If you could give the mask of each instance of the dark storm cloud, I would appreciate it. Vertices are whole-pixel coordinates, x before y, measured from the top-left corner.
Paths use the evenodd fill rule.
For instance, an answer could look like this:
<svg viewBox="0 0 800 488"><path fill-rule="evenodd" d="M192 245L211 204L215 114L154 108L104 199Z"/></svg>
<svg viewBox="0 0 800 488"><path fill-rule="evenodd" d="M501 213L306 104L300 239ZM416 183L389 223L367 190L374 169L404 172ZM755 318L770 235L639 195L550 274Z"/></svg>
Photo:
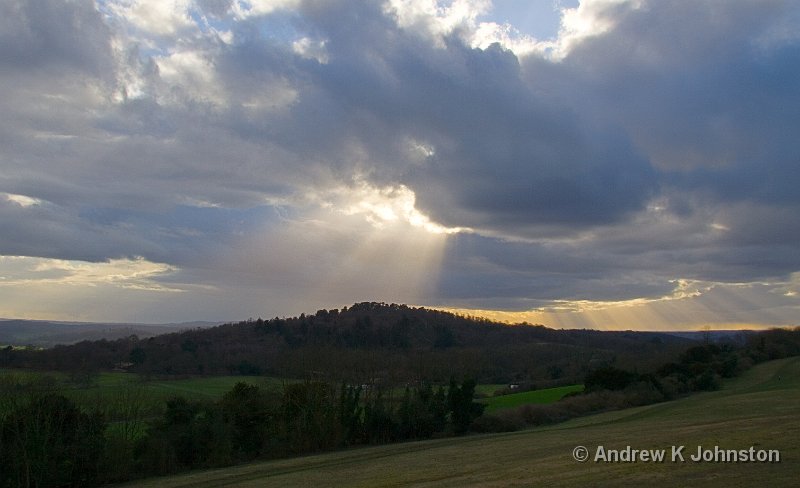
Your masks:
<svg viewBox="0 0 800 488"><path fill-rule="evenodd" d="M625 258L625 254L613 249L554 242L544 243L506 242L500 247L494 239L471 235L459 235L449 241L446 260L441 277L443 294L463 306L473 301L475 308L497 308L523 310L540 306L549 300L570 300L587 299L610 301L627 299L633 296L665 296L674 288L667 273L660 275L642 262ZM647 260L656 261L655 255L641 250L637 257L647 254Z"/></svg>
<svg viewBox="0 0 800 488"><path fill-rule="evenodd" d="M800 181L800 143L794 135L800 127L800 121L795 115L800 107L800 46L795 32L785 30L789 19L797 19L796 8L790 2L648 2L640 9L624 9L618 12L616 28L577 47L564 59L565 71L549 83L560 84L566 74L578 93L577 100L595 117L613 120L625 127L632 140L663 173L662 182L686 190L708 193L721 202L752 200L779 205L800 203L800 193L793 190Z"/></svg>

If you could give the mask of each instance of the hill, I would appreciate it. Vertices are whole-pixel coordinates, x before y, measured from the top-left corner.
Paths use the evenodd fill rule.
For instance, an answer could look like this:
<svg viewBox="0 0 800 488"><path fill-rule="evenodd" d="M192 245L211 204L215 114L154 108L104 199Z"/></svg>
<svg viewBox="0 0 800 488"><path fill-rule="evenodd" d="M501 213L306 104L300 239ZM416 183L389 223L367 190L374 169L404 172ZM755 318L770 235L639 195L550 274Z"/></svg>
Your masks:
<svg viewBox="0 0 800 488"><path fill-rule="evenodd" d="M631 485L735 487L740 486L795 486L800 475L800 359L795 357L760 364L735 380L728 380L721 391L699 394L675 401L581 418L555 426L508 434L475 436L366 448L291 459L258 463L237 467L148 480L124 486L134 487L197 488L223 485L233 487L260 486L445 486L612 486ZM750 448L780 451L780 463L740 462L693 462L689 456L697 452L698 445L708 450L718 446L722 449L746 450ZM592 462L599 446L609 449L666 449L666 460L661 462L612 463ZM573 448L585 445L592 457L584 464L573 460ZM671 462L671 446L684 446L684 462Z"/></svg>
<svg viewBox="0 0 800 488"><path fill-rule="evenodd" d="M321 310L313 314L290 318L259 319L167 334L149 338L127 337L112 341L87 341L42 351L22 351L8 350L0 352L0 366L58 370L80 367L107 370L124 365L132 371L148 374L233 374L304 378L310 377L362 383L405 384L412 381L447 381L451 376L470 377L484 383L529 383L540 387L579 383L589 369L605 365L646 370L671 361L695 341L662 333L640 332L607 332L591 330L558 330L526 324L512 326L446 312L402 305L367 302L336 310Z"/></svg>

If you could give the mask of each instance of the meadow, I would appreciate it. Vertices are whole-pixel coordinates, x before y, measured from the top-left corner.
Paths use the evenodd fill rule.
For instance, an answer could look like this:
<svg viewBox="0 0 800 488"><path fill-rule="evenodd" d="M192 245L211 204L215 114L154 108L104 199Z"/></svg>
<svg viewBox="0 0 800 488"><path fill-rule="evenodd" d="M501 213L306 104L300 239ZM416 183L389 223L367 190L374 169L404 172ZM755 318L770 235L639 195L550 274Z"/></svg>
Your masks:
<svg viewBox="0 0 800 488"><path fill-rule="evenodd" d="M225 469L202 471L171 477L149 479L124 485L130 487L198 488L224 485L232 487L297 486L387 487L396 486L573 486L577 487L631 485L736 487L741 486L796 486L800 475L800 358L795 357L764 363L725 383L720 391L696 394L679 400L585 417L552 426L505 434L478 435L346 450L277 461L261 462ZM770 449L780 451L780 463L732 463L692 462L689 456L699 446L712 450L716 445L723 449ZM592 461L599 445L607 449L666 449L668 454L665 462L609 463ZM685 445L686 462L670 462L669 457L671 446ZM572 458L575 446L586 446L591 458L583 464Z"/></svg>
<svg viewBox="0 0 800 488"><path fill-rule="evenodd" d="M99 408L105 412L112 421L120 415L117 407L131 407L130 402L136 402L142 418L151 418L161 413L167 400L177 396L196 401L217 401L237 383L242 382L269 390L280 390L285 382L298 381L264 376L210 376L198 377L146 379L136 374L121 372L103 372L95 374L89 381L77 380L66 373L56 372L41 373L19 370L0 369L0 378L13 379L22 382L30 382L45 376L51 380L50 386L85 409ZM475 392L486 397L480 400L486 407L487 412L529 404L545 404L557 401L569 393L582 391L584 385L575 385L494 396L489 396L508 386L503 384L482 384L476 386ZM398 401L403 397L404 388L394 388L389 394Z"/></svg>
<svg viewBox="0 0 800 488"><path fill-rule="evenodd" d="M38 384L39 387L57 391L74 402L83 409L88 411L97 409L105 413L112 426L120 422L141 421L157 417L163 412L167 400L179 396L196 401L217 401L239 381L267 389L280 388L285 380L261 376L226 376L146 379L133 373L117 372L101 372L86 378L59 372L44 373L20 370L0 369L0 380L6 384L20 383L25 384ZM10 402L0 402L1 409Z"/></svg>
<svg viewBox="0 0 800 488"><path fill-rule="evenodd" d="M532 404L549 404L557 401L569 394L583 391L584 387L579 384L545 389L528 391L495 396L479 400L486 405L485 412L492 412L498 410L518 407L523 405Z"/></svg>

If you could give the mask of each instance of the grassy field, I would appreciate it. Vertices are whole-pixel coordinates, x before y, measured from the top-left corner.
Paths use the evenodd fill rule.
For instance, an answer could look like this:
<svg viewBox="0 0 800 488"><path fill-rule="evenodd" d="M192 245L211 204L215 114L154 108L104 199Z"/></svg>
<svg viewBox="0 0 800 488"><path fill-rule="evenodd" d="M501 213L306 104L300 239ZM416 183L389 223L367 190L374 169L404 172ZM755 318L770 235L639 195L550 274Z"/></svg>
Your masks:
<svg viewBox="0 0 800 488"><path fill-rule="evenodd" d="M148 417L157 414L163 410L165 401L176 396L182 396L191 400L218 400L238 382L243 382L265 388L281 387L282 379L259 376L224 376L142 381L138 375L120 372L104 372L97 375L88 387L76 385L67 374L55 372L44 374L33 372L14 370L0 370L0 377L13 377L24 383L45 376L52 378L54 387L61 393L86 409L99 408L103 410L111 409L110 415L115 416L113 411L119 403L137 402L141 404L141 412Z"/></svg>
<svg viewBox="0 0 800 488"><path fill-rule="evenodd" d="M182 396L190 400L218 400L238 382L242 382L268 389L280 389L285 381L294 382L298 380L285 380L280 378L260 376L221 376L193 377L178 379L153 379L145 381L137 374L121 372L101 372L94 377L89 387L77 385L66 372L51 372L43 373L31 371L6 369L0 368L0 379L12 377L23 383L46 376L52 379L56 388L66 396L86 408L112 401L121 396L129 398L133 395L146 404L149 409L162 408L165 401L176 396ZM482 384L476 386L476 392L490 397L494 392L508 386L503 384ZM398 388L391 390L391 396L398 401L403 398L405 388ZM560 397L542 401L532 401L526 403L550 403Z"/></svg>
<svg viewBox="0 0 800 488"><path fill-rule="evenodd" d="M508 387L508 384L478 384L475 388L475 393L480 396L489 397L493 396L497 391L502 390Z"/></svg>
<svg viewBox="0 0 800 488"><path fill-rule="evenodd" d="M425 486L461 487L466 486L617 486L626 485L739 487L752 486L796 486L800 475L800 357L762 364L735 380L727 382L721 391L699 394L676 401L586 417L554 426L513 433L418 442L343 451L148 480L128 485L132 487L251 487L328 486L332 487ZM577 462L573 457L573 448L584 445L593 458L599 445L609 449L667 449L667 461L660 463L641 462L629 463ZM729 449L774 449L780 451L781 463L730 463L692 462L689 457L698 447ZM685 462L670 462L670 450L673 445L685 445Z"/></svg>
<svg viewBox="0 0 800 488"><path fill-rule="evenodd" d="M583 391L583 385L572 385L560 387L529 391L497 396L480 400L486 407L485 411L490 412L502 409L517 407L528 404L548 404L558 401L566 395L571 393Z"/></svg>

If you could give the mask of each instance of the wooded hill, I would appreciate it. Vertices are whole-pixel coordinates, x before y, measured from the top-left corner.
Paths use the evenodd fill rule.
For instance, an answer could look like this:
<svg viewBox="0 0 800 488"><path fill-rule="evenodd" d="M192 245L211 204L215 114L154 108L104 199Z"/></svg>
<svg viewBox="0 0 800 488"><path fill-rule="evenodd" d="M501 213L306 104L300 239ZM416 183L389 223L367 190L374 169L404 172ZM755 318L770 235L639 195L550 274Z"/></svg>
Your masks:
<svg viewBox="0 0 800 488"><path fill-rule="evenodd" d="M290 318L256 319L142 339L135 336L114 340L87 341L40 351L0 349L0 366L53 370L109 370L117 368L150 375L264 374L289 378L308 378L365 383L401 384L420 380L446 382L450 377L471 378L488 383L535 383L538 387L580 381L588 370L607 365L636 370L646 370L671 361L695 341L662 333L624 331L560 330L529 324L508 325L436 310L393 304L365 302L338 310L321 310L313 314Z"/></svg>

